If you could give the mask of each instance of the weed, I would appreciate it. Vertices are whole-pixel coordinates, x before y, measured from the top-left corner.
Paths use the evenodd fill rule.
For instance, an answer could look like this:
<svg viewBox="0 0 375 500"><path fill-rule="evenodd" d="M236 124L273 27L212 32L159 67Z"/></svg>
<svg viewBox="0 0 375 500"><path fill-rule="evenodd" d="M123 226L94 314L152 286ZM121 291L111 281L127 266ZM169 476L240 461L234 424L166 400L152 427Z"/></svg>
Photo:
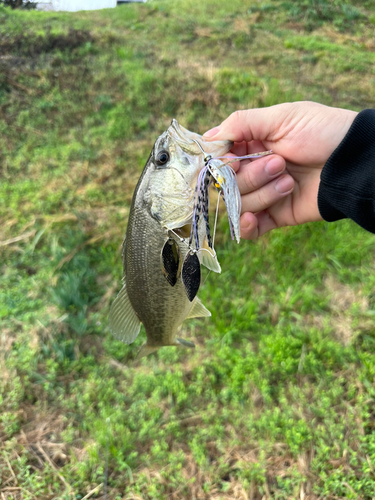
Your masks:
<svg viewBox="0 0 375 500"><path fill-rule="evenodd" d="M365 17L359 8L344 0L299 0L294 2L284 1L281 4L292 20L303 21L307 29L312 30L323 23L330 22L337 28L341 30L355 29L355 23L361 20L365 19Z"/></svg>

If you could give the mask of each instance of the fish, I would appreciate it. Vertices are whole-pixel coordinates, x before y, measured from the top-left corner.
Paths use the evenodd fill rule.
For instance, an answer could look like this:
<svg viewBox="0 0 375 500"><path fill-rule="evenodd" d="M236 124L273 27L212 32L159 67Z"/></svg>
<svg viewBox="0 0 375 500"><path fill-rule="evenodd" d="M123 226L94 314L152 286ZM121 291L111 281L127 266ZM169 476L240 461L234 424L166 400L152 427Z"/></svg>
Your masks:
<svg viewBox="0 0 375 500"><path fill-rule="evenodd" d="M135 189L130 209L127 229L122 249L124 275L122 288L111 306L109 317L109 328L113 335L127 344L131 344L137 338L142 323L145 329L147 341L138 353L138 358L145 356L164 346L194 347L193 343L177 337L178 330L183 321L188 318L212 316L197 296L201 279L201 264L215 272L222 271L210 238L208 219L208 187L213 183L224 198L233 205L231 191L225 188L227 184L233 189L236 184L230 167L222 172L219 168L225 164L213 158L225 156L234 144L230 141L205 141L202 136L186 129L173 119L171 125L156 141ZM240 208L238 204L239 191L234 200L235 208L229 209L232 226L239 235ZM198 178L205 168L205 182ZM201 209L197 210L199 202Z"/></svg>

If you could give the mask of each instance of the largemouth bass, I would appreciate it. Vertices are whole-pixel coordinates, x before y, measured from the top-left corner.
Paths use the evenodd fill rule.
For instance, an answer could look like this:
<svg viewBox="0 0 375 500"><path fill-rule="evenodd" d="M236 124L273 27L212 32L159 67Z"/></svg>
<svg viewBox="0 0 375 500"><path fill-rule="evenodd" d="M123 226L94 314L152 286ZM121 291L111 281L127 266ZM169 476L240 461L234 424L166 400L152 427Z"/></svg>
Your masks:
<svg viewBox="0 0 375 500"><path fill-rule="evenodd" d="M211 315L197 296L200 280L200 265L203 264L213 271L221 272L214 249L210 246L208 227L207 190L210 179L207 173L207 181L201 179L201 189L197 189L199 175L207 165L207 155L212 158L226 154L233 145L230 141L207 142L199 135L185 129L173 120L171 126L157 140L136 187L131 205L126 235L123 246L124 285L112 305L109 320L110 329L114 336L129 344L136 340L142 322L148 339L137 356L142 357L164 346L178 346L195 347L192 343L175 337L184 319L196 317L206 317ZM217 171L222 162L214 161L210 170ZM201 212L197 214L197 203L204 206ZM223 179L219 177L217 187L223 185Z"/></svg>

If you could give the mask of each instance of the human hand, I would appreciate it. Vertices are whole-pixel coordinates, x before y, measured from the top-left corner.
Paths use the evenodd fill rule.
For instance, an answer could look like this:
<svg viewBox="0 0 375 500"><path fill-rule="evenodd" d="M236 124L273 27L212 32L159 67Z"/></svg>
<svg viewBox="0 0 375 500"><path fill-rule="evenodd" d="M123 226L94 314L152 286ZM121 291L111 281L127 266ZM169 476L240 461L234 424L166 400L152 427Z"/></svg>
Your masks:
<svg viewBox="0 0 375 500"><path fill-rule="evenodd" d="M284 226L301 224L322 219L318 209L317 199L321 170L330 156L345 136L357 114L353 111L325 106L314 102L297 102L281 104L269 107L234 112L219 126L203 134L206 140L228 139L236 142L231 152L239 156L272 149L275 154L255 160L242 160L237 172L238 184L242 196L241 237L245 239L254 239L273 229Z"/></svg>

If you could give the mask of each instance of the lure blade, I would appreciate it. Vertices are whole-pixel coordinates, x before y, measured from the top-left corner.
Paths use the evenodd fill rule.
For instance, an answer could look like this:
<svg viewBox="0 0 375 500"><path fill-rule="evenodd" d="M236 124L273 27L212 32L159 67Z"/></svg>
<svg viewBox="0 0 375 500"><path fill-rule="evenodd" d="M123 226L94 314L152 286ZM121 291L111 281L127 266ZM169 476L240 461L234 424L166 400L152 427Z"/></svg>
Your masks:
<svg viewBox="0 0 375 500"><path fill-rule="evenodd" d="M181 273L182 257L181 252L177 243L173 238L169 238L166 242L162 250L162 254L161 267L163 275L171 286L175 286L177 280Z"/></svg>
<svg viewBox="0 0 375 500"><path fill-rule="evenodd" d="M182 268L181 276L189 301L192 302L196 296L198 292L200 284L201 278L200 262L197 254L192 252L188 252L185 258Z"/></svg>
<svg viewBox="0 0 375 500"><path fill-rule="evenodd" d="M219 189L226 206L231 232L232 239L236 238L238 244L240 240L240 226L241 204L241 197L238 186L235 172L231 166L227 164L223 164L219 161L215 160L209 163L209 167L211 174L215 180L215 186Z"/></svg>
<svg viewBox="0 0 375 500"><path fill-rule="evenodd" d="M206 167L213 178L215 187L219 190L221 196L225 203L227 211L232 239L236 239L238 244L240 240L240 226L241 204L241 196L239 191L235 172L229 164L235 161L249 159L255 159L273 154L272 150L260 152L243 156L219 156L207 159ZM229 161L225 163L221 162L225 159Z"/></svg>

